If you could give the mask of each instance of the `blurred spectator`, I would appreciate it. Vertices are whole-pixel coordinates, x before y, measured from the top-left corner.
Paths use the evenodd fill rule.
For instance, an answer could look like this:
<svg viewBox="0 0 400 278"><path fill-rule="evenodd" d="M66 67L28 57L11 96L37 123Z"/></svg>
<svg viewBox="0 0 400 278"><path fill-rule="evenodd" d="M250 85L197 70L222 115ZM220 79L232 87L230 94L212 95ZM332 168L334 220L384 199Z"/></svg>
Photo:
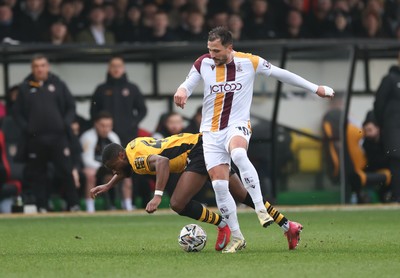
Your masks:
<svg viewBox="0 0 400 278"><path fill-rule="evenodd" d="M325 33L333 28L333 13L332 15L333 9L332 0L319 0L316 7L310 15L307 23L310 29L312 37L317 38L323 37Z"/></svg>
<svg viewBox="0 0 400 278"><path fill-rule="evenodd" d="M71 127L71 155L73 167L72 176L73 174L74 182L75 186L81 190L78 191L81 191L85 184L86 180L83 173L83 161L81 156L82 154L82 147L80 143L79 138L81 134L81 129L78 117L75 117L75 118L71 124L70 129Z"/></svg>
<svg viewBox="0 0 400 278"><path fill-rule="evenodd" d="M21 11L20 6L21 6L18 0L1 0L2 4L4 4L8 6L12 9L14 16L19 16L19 15Z"/></svg>
<svg viewBox="0 0 400 278"><path fill-rule="evenodd" d="M331 31L329 32L328 33L328 37L337 38L349 38L354 37L354 32L353 34L351 22L349 17L342 13L339 12L335 14L334 19L334 24Z"/></svg>
<svg viewBox="0 0 400 278"><path fill-rule="evenodd" d="M115 5L111 3L108 3L104 5L104 10L105 16L104 25L110 30L114 32L116 23L117 13ZM122 20L123 22L123 17Z"/></svg>
<svg viewBox="0 0 400 278"><path fill-rule="evenodd" d="M8 5L4 4L0 4L0 42L2 42L4 38L10 38L14 40L19 40L20 38L20 32L14 18L13 12L12 10Z"/></svg>
<svg viewBox="0 0 400 278"><path fill-rule="evenodd" d="M52 23L50 27L48 38L47 37L48 42L54 45L61 45L67 43L71 43L72 39L68 31L67 25L60 21L55 21L57 22Z"/></svg>
<svg viewBox="0 0 400 278"><path fill-rule="evenodd" d="M370 202L371 198L369 191L372 190L377 190L381 202L387 202L391 201L390 180L389 163L384 151L384 147L380 138L380 130L377 124L373 111L369 111L366 116L366 118L363 123L363 140L362 147L365 154L365 166L363 170L365 174L363 176L366 182L360 186L353 186L357 195L359 203L365 203ZM354 183L354 185L361 184L359 183Z"/></svg>
<svg viewBox="0 0 400 278"><path fill-rule="evenodd" d="M387 0L389 1L385 1L384 12L384 16L386 20L387 25L389 28L389 32L388 32L392 37L396 37L396 31L399 21L400 1L394 0Z"/></svg>
<svg viewBox="0 0 400 278"><path fill-rule="evenodd" d="M89 26L81 31L76 37L76 41L82 43L87 43L100 45L109 44L114 44L115 42L114 34L106 28L105 23L105 12L103 6L93 6L89 12Z"/></svg>
<svg viewBox="0 0 400 278"><path fill-rule="evenodd" d="M356 34L360 33L360 31L362 28L362 15L365 5L363 0L348 0L349 10L350 15L352 19L352 22L353 32Z"/></svg>
<svg viewBox="0 0 400 278"><path fill-rule="evenodd" d="M60 12L60 21L63 21L66 25L68 29L69 34L74 38L85 26L84 22L82 18L76 16L76 12L75 3L80 1L65 1L61 3Z"/></svg>
<svg viewBox="0 0 400 278"><path fill-rule="evenodd" d="M288 11L289 10L296 10L301 12L302 13L306 12L305 11L305 1L303 0L289 0L287 1L286 2Z"/></svg>
<svg viewBox="0 0 400 278"><path fill-rule="evenodd" d="M209 0L192 0L191 3L192 7L197 10L200 11L205 17L208 13L209 14L208 6L209 4Z"/></svg>
<svg viewBox="0 0 400 278"><path fill-rule="evenodd" d="M371 13L375 14L378 18L381 25L382 32L386 37L390 34L392 34L391 23L390 23L388 14L385 11L385 2L389 2L391 1L375 0L368 0L366 6L363 12L368 14Z"/></svg>
<svg viewBox="0 0 400 278"><path fill-rule="evenodd" d="M366 116L366 118L363 123L364 141L362 146L365 152L367 158L367 162L366 171L376 171L383 168L388 168L389 164L388 165L388 160L385 154L384 149L380 135L380 129L376 121L375 116L373 111L369 111Z"/></svg>
<svg viewBox="0 0 400 278"><path fill-rule="evenodd" d="M5 98L6 104L6 111L7 115L11 115L13 106L17 98L18 94L18 89L19 85L15 85L13 86L7 90Z"/></svg>
<svg viewBox="0 0 400 278"><path fill-rule="evenodd" d="M90 112L92 120L101 111L107 111L113 115L113 129L119 137L123 146L125 146L129 143L131 139L137 137L138 128L139 124L147 114L147 109L143 95L137 86L129 81L126 74L124 60L120 57L115 57L110 60L108 66L107 79L105 83L99 85L92 96Z"/></svg>
<svg viewBox="0 0 400 278"><path fill-rule="evenodd" d="M171 1L170 7L168 11L169 25L172 29L176 29L182 24L181 11L187 5L188 1L189 0L171 0L170 3Z"/></svg>
<svg viewBox="0 0 400 278"><path fill-rule="evenodd" d="M251 40L258 40L275 38L277 35L277 31L276 29L274 16L269 12L269 3L265 0L253 0L251 4L251 9L245 20L244 19L245 25L245 32Z"/></svg>
<svg viewBox="0 0 400 278"><path fill-rule="evenodd" d="M154 18L156 14L158 11L158 7L154 2L150 1L145 1L145 2L142 7L142 26L143 24L144 28L148 28L151 29L153 26Z"/></svg>
<svg viewBox="0 0 400 278"><path fill-rule="evenodd" d="M21 41L32 42L39 42L43 41L44 36L47 32L50 24L50 20L45 11L45 4L44 0L26 0L24 8L18 20L18 26L21 33Z"/></svg>
<svg viewBox="0 0 400 278"><path fill-rule="evenodd" d="M232 34L233 39L236 41L243 41L248 39L247 35L246 34L243 29L244 26L242 18L237 14L232 14L229 16L228 23L228 28Z"/></svg>
<svg viewBox="0 0 400 278"><path fill-rule="evenodd" d="M384 76L376 93L376 96L374 104L374 113L378 124L381 130L381 136L385 152L389 160L389 166L392 176L392 181L391 185L393 193L393 200L396 202L400 202L400 128L399 121L400 123L400 88L398 85L400 82L400 54L398 58L399 64L390 68L388 74Z"/></svg>
<svg viewBox="0 0 400 278"><path fill-rule="evenodd" d="M62 0L47 0L46 10L45 11L46 17L48 17L50 23L57 21L61 14L61 3L64 1Z"/></svg>
<svg viewBox="0 0 400 278"><path fill-rule="evenodd" d="M114 20L117 25L121 25L125 21L126 15L129 5L129 0L115 0L117 1L109 2L114 4L115 11L115 15Z"/></svg>
<svg viewBox="0 0 400 278"><path fill-rule="evenodd" d="M158 125L154 134L153 135L154 138L159 139L171 136L171 135L178 134L182 132L184 128L184 121L182 115L176 112L172 112L161 115Z"/></svg>
<svg viewBox="0 0 400 278"><path fill-rule="evenodd" d="M181 39L188 41L203 41L207 38L208 34L208 33L205 29L204 23L205 23L204 17L203 14L198 11L194 10L193 10L188 13L187 24L188 29L181 34Z"/></svg>
<svg viewBox="0 0 400 278"><path fill-rule="evenodd" d="M121 144L117 134L112 131L113 123L112 115L107 112L99 112L94 119L94 127L83 133L80 139L80 142L83 149L82 157L84 165L84 169L83 169L86 179L85 197L86 203L86 208L87 212L95 212L94 200L90 196L90 190L97 185L106 183L108 181L105 181L106 176L112 176L112 173L102 165L102 152L106 145L113 143ZM132 184L131 179L128 179L123 182L123 206L128 211L132 210Z"/></svg>
<svg viewBox="0 0 400 278"><path fill-rule="evenodd" d="M4 134L8 159L11 173L11 179L23 180L24 163L14 161L18 151L18 144L22 135L22 131L12 115L13 109L15 103L18 95L18 89L19 85L14 85L8 90L7 90L5 98L6 100L6 106L7 114L5 118L3 119L1 128ZM24 189L25 193L29 194L29 190L24 183Z"/></svg>
<svg viewBox="0 0 400 278"><path fill-rule="evenodd" d="M182 132L189 133L198 133L200 130L200 125L202 117L202 106L199 106L196 111L195 113L190 120L189 125L184 128Z"/></svg>
<svg viewBox="0 0 400 278"><path fill-rule="evenodd" d="M167 13L163 11L159 11L154 15L153 19L153 23L151 29L147 35L147 37L146 41L153 42L169 42L178 40L176 33L169 28L168 17Z"/></svg>
<svg viewBox="0 0 400 278"><path fill-rule="evenodd" d="M66 84L57 76L50 72L50 66L48 60L45 56L38 54L33 57L31 65L32 69L32 73L27 76L19 88L18 96L13 111L17 121L23 131L21 138L26 143L19 146L21 152L20 159L26 158L26 179L32 187L36 199L36 203L39 211L43 212L47 212L47 187L48 183L47 176L48 175L47 168L49 162L54 163L55 168L61 172L65 193L69 208L72 211L79 210L77 193L72 175L72 164L69 138L70 132L70 126L75 114L75 105L74 100Z"/></svg>
<svg viewBox="0 0 400 278"><path fill-rule="evenodd" d="M244 0L227 0L227 9L230 15L231 14L236 14L242 16L244 16L244 12L245 12L243 8L243 3L246 1Z"/></svg>
<svg viewBox="0 0 400 278"><path fill-rule="evenodd" d="M290 10L287 15L286 22L286 28L279 37L290 39L300 39L309 38L310 36L310 32L303 22L303 16L301 12L297 10Z"/></svg>
<svg viewBox="0 0 400 278"><path fill-rule="evenodd" d="M2 131L0 131L0 213L12 213L12 204L14 203L14 199L21 194L21 188L22 186L20 181L11 179L10 167L6 153L6 144L4 135Z"/></svg>
<svg viewBox="0 0 400 278"><path fill-rule="evenodd" d="M209 20L208 26L210 30L216 27L221 26L225 26L225 28L228 24L228 22L229 14L225 11L218 11L211 16Z"/></svg>
<svg viewBox="0 0 400 278"><path fill-rule="evenodd" d="M141 12L140 8L136 5L131 5L127 11L127 16L125 21L123 25L115 31L117 42L139 42L144 40L144 29L141 22Z"/></svg>
<svg viewBox="0 0 400 278"><path fill-rule="evenodd" d="M362 17L362 28L359 33L358 36L362 38L382 38L387 36L382 28L382 23L379 16L375 13L371 12L367 13L364 13Z"/></svg>

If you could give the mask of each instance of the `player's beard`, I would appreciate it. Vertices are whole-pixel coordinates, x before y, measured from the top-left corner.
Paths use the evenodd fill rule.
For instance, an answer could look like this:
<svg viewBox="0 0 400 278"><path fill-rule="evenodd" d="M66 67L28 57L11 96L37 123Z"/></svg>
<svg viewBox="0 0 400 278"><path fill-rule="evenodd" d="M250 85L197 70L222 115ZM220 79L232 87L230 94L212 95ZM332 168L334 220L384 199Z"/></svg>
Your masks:
<svg viewBox="0 0 400 278"><path fill-rule="evenodd" d="M218 66L222 65L226 63L228 58L227 57L223 57L219 59L213 58L215 59L213 59L216 66Z"/></svg>

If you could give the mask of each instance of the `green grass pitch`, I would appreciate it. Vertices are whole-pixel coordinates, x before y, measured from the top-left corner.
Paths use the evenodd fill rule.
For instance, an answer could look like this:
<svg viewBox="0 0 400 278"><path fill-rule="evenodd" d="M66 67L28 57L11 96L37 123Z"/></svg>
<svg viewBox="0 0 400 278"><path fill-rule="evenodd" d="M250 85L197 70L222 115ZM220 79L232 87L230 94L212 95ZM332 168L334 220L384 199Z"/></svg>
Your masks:
<svg viewBox="0 0 400 278"><path fill-rule="evenodd" d="M308 211L281 211L290 219L301 222L304 226L300 243L297 250L289 251L282 231L276 224L266 229L261 228L254 213L247 211L239 213L239 220L248 244L247 248L236 254L222 254L213 250L217 231L212 225L199 223L208 233L208 242L204 250L198 253L186 253L178 247L177 238L180 230L185 224L194 223L191 219L168 213L149 215L135 213L88 216L84 214L77 216L70 215L37 217L0 217L0 277L192 277L297 277L380 277L400 277L400 206L385 208L373 208L351 211L336 210Z"/></svg>

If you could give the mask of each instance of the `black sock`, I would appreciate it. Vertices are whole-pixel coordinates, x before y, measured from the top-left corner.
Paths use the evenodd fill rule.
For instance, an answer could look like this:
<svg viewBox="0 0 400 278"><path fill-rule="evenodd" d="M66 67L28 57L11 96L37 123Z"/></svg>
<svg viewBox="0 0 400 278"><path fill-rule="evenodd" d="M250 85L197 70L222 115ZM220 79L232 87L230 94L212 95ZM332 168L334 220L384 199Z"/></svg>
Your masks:
<svg viewBox="0 0 400 278"><path fill-rule="evenodd" d="M222 217L218 214L214 212L213 212L206 208L200 203L196 201L192 200L186 205L186 207L178 214L180 215L189 217L193 219L198 220L202 222L213 224L217 226L221 223L222 219Z"/></svg>

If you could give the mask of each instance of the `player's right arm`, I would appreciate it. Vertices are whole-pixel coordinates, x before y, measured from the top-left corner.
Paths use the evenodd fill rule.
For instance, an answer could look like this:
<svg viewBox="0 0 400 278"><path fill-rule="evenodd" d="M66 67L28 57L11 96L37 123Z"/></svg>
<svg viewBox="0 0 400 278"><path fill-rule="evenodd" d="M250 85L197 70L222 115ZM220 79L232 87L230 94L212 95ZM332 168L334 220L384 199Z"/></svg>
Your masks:
<svg viewBox="0 0 400 278"><path fill-rule="evenodd" d="M97 197L97 195L108 191L109 190L124 179L125 178L127 178L123 175L119 174L115 174L109 182L105 184L101 185L95 187L90 190L90 195L93 199Z"/></svg>
<svg viewBox="0 0 400 278"><path fill-rule="evenodd" d="M199 83L201 79L200 68L199 64L201 63L198 58L194 64L191 69L186 79L178 88L175 94L174 95L174 101L177 106L182 108L183 109L186 103L188 98L192 93L195 88Z"/></svg>
<svg viewBox="0 0 400 278"><path fill-rule="evenodd" d="M157 210L158 207L161 202L162 198L162 193L164 190L168 180L170 172L169 159L163 156L157 155L150 155L147 160L150 170L156 172L155 193L153 199L149 201L146 207L146 211L149 213L152 213Z"/></svg>

